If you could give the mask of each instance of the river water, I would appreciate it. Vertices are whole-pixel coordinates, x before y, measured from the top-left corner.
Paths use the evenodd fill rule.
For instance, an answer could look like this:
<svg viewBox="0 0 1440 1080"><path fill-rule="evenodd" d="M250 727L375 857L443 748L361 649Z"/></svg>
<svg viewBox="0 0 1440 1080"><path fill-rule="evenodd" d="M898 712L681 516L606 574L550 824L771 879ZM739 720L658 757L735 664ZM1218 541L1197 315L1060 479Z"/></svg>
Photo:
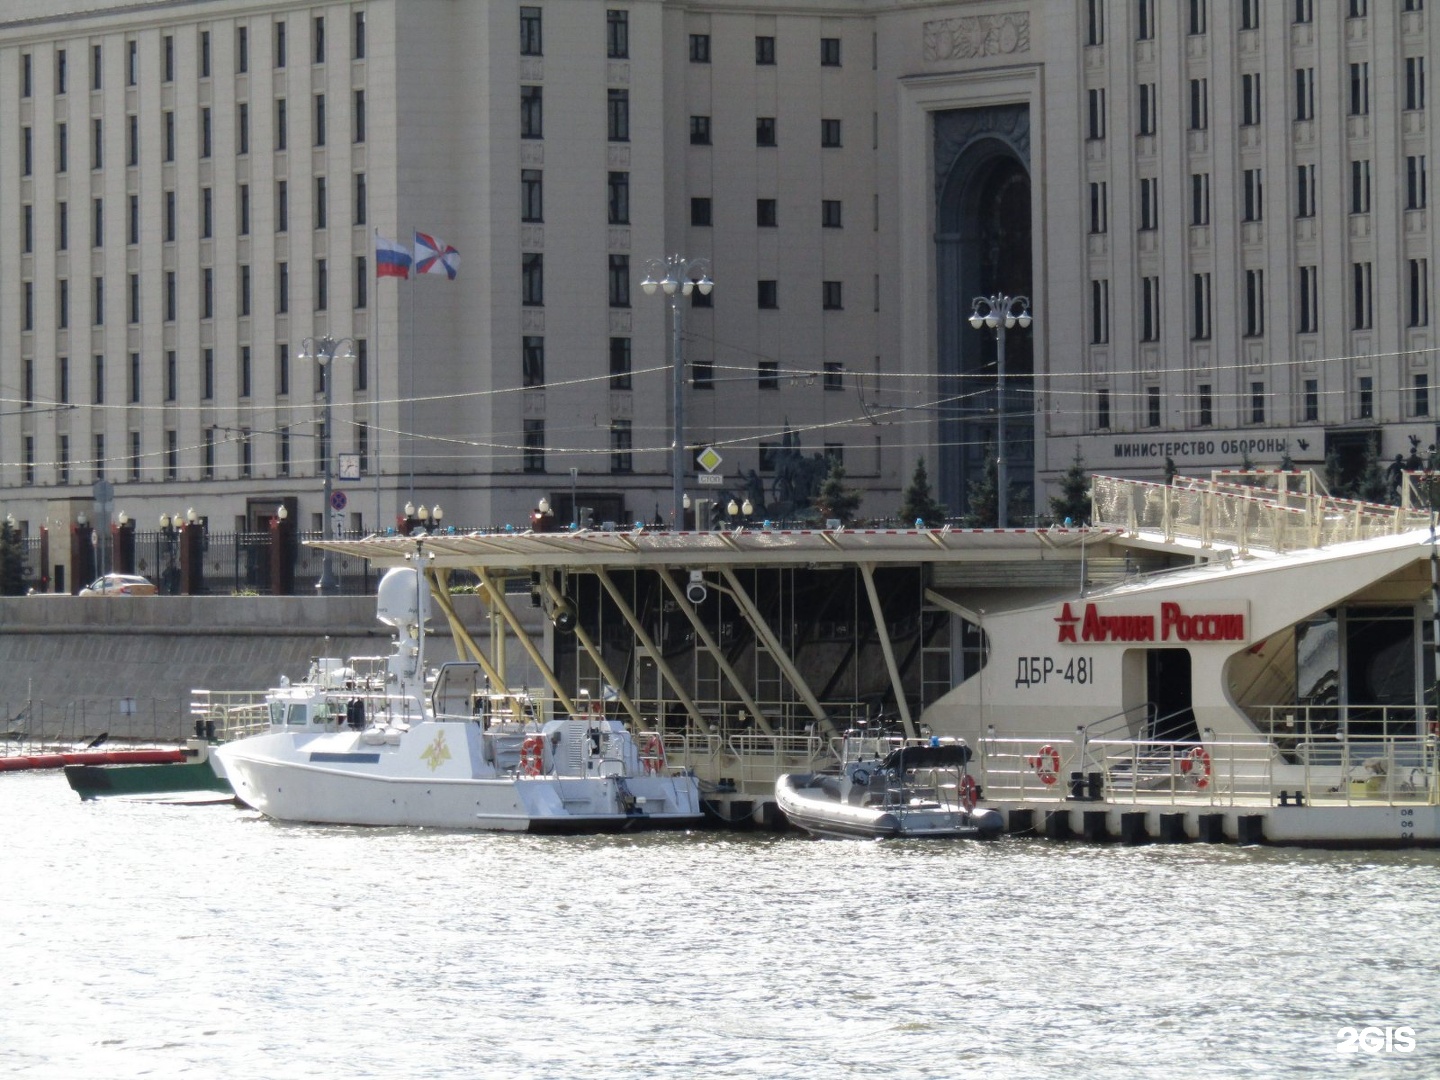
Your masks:
<svg viewBox="0 0 1440 1080"><path fill-rule="evenodd" d="M708 832L565 838L279 825L233 807L78 801L59 774L0 775L0 1074L31 1077L503 1077L1002 1077L1030 1078L1440 1076L1440 852L1345 853L1222 846L1120 848L1013 839L990 842L817 842L790 835Z"/></svg>

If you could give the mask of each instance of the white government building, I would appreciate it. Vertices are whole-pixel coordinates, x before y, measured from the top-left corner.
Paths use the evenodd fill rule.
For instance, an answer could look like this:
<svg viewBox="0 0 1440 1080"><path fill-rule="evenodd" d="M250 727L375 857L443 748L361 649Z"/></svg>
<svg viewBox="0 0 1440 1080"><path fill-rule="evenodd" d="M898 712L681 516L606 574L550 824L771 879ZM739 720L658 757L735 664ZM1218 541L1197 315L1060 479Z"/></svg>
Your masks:
<svg viewBox="0 0 1440 1080"><path fill-rule="evenodd" d="M1158 477L1168 456L1183 471L1349 455L1377 436L1385 458L1436 441L1427 164L1433 152L1427 81L1439 13L1419 0L1072 0L923 3L910 0L406 0L303 4L277 0L3 0L0 28L0 501L27 530L73 522L101 478L114 484L114 507L143 523L191 505L216 528L262 523L287 498L306 529L322 522L325 391L304 339L342 338L333 386L333 465L349 528L389 527L406 501L440 505L455 524L523 523L542 496L566 519L573 500L616 522L667 516L670 504L672 319L664 297L639 290L649 258L707 259L714 293L684 306L685 442L719 452L725 486L688 491L774 494L775 458L789 431L804 453L839 452L871 518L892 514L921 455L942 500L958 511L997 437L996 334L966 324L976 295L1028 296L1035 323L1008 334L1005 373L1006 456L1015 523L1026 522L1078 451L1092 471ZM375 234L409 241L417 229L455 246L462 260L457 278L375 279Z"/></svg>

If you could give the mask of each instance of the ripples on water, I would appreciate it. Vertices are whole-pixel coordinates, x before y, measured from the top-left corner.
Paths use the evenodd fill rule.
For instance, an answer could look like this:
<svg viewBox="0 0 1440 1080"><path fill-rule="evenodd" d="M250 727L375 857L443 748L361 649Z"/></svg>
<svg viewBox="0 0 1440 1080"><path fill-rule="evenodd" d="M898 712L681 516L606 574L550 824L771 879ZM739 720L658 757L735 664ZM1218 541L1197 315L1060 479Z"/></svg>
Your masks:
<svg viewBox="0 0 1440 1080"><path fill-rule="evenodd" d="M713 833L566 838L284 826L226 807L171 807L118 802L80 804L57 774L0 776L0 820L6 828L0 908L0 1073L33 1077L893 1077L1172 1077L1440 1075L1439 854L1432 852L1361 854L1203 846L1127 848L1012 840L989 843L812 842L799 837ZM1337 1054L1340 1027L1414 1027L1413 1053Z"/></svg>

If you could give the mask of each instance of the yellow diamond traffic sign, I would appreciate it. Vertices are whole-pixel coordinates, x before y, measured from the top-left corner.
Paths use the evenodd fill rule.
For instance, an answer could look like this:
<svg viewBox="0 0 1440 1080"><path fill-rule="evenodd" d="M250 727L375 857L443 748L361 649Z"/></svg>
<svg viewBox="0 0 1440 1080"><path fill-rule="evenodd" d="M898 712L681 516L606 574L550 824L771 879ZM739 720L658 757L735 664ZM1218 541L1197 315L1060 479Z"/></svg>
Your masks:
<svg viewBox="0 0 1440 1080"><path fill-rule="evenodd" d="M707 472L712 472L722 463L723 459L719 453L712 447L707 446L697 455L696 460Z"/></svg>

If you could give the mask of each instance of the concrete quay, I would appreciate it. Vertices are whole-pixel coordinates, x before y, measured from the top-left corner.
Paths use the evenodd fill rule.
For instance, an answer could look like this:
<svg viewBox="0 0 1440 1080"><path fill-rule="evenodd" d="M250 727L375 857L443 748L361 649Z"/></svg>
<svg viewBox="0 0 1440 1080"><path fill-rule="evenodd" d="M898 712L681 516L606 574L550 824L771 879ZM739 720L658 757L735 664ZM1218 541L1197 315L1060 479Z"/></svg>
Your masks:
<svg viewBox="0 0 1440 1080"><path fill-rule="evenodd" d="M375 620L375 597L168 596L113 598L46 595L0 599L0 736L88 738L107 731L112 738L179 738L188 731L188 700L193 687L214 690L261 690L276 684L283 674L293 680L304 676L312 656L379 656L390 653L391 629ZM457 654L445 618L433 616L427 636L427 659L435 665ZM477 597L455 596L460 615L482 649L488 646L485 615ZM532 635L541 632L540 612L516 606ZM510 658L512 676L523 683L526 673L514 669L527 658L515 647Z"/></svg>

